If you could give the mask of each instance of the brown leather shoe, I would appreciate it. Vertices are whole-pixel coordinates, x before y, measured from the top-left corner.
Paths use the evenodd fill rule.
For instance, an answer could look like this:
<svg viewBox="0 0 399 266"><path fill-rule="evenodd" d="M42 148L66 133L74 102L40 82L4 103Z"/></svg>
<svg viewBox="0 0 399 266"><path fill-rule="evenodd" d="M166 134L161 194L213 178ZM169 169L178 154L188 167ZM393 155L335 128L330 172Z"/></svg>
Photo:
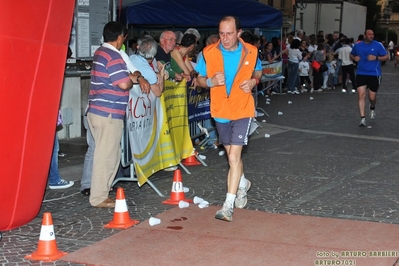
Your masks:
<svg viewBox="0 0 399 266"><path fill-rule="evenodd" d="M102 208L114 208L115 206L115 201L113 199L109 198L108 198L101 203L93 207Z"/></svg>

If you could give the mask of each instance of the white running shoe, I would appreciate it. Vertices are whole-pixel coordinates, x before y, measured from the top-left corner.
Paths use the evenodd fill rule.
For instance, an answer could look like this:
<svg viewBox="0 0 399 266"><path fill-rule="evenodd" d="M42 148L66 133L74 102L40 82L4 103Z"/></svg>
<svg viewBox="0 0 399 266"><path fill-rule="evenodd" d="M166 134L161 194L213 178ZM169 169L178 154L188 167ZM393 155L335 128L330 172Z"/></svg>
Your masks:
<svg viewBox="0 0 399 266"><path fill-rule="evenodd" d="M243 208L246 206L247 202L247 193L251 186L251 182L248 180L247 179L247 184L245 188L243 188L239 187L237 191L235 202L235 207L238 208Z"/></svg>
<svg viewBox="0 0 399 266"><path fill-rule="evenodd" d="M217 219L231 222L233 218L232 216L233 214L233 207L231 203L227 201L225 201L223 205L222 209L221 209L216 212L215 217Z"/></svg>
<svg viewBox="0 0 399 266"><path fill-rule="evenodd" d="M371 119L375 119L376 115L376 114L375 110L370 110L370 117Z"/></svg>
<svg viewBox="0 0 399 266"><path fill-rule="evenodd" d="M361 118L361 120L359 126L361 127L365 127L366 125L366 119L365 118Z"/></svg>

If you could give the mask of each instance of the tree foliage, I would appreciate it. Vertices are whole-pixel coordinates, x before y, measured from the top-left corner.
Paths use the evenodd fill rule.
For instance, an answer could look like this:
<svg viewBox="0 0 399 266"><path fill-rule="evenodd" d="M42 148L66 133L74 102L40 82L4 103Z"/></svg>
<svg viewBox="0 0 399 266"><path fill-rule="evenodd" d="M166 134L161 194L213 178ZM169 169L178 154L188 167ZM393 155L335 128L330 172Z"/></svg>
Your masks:
<svg viewBox="0 0 399 266"><path fill-rule="evenodd" d="M381 5L378 5L376 0L361 0L358 2L362 5L367 7L366 22L366 28L369 29L374 29L379 28L378 26L378 22L381 18L381 11L382 13Z"/></svg>

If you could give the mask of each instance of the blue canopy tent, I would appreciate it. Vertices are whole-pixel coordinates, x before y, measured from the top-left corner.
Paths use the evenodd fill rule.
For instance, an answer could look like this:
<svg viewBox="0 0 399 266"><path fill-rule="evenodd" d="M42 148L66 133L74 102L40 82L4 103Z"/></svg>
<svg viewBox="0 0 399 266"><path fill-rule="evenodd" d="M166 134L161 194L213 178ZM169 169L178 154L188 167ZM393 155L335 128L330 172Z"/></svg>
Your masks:
<svg viewBox="0 0 399 266"><path fill-rule="evenodd" d="M216 28L221 18L227 15L237 16L240 20L243 28L252 28L281 29L282 25L282 12L277 9L253 0L202 0L198 1L180 0L143 0L126 7L125 18L120 19L130 25L137 25L151 27L159 27L166 28L170 27L177 28L187 28L191 27L198 28Z"/></svg>

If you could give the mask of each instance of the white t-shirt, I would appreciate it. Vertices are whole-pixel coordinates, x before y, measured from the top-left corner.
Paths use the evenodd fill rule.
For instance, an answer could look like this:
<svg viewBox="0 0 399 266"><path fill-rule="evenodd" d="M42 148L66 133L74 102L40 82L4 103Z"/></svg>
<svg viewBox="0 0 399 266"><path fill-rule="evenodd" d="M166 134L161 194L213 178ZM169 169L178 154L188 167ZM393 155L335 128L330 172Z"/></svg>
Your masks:
<svg viewBox="0 0 399 266"><path fill-rule="evenodd" d="M394 44L392 40L391 40L388 45L389 45L389 49L391 50L394 49Z"/></svg>
<svg viewBox="0 0 399 266"><path fill-rule="evenodd" d="M309 62L303 60L299 62L299 75L302 76L308 76L309 74L310 67Z"/></svg>

